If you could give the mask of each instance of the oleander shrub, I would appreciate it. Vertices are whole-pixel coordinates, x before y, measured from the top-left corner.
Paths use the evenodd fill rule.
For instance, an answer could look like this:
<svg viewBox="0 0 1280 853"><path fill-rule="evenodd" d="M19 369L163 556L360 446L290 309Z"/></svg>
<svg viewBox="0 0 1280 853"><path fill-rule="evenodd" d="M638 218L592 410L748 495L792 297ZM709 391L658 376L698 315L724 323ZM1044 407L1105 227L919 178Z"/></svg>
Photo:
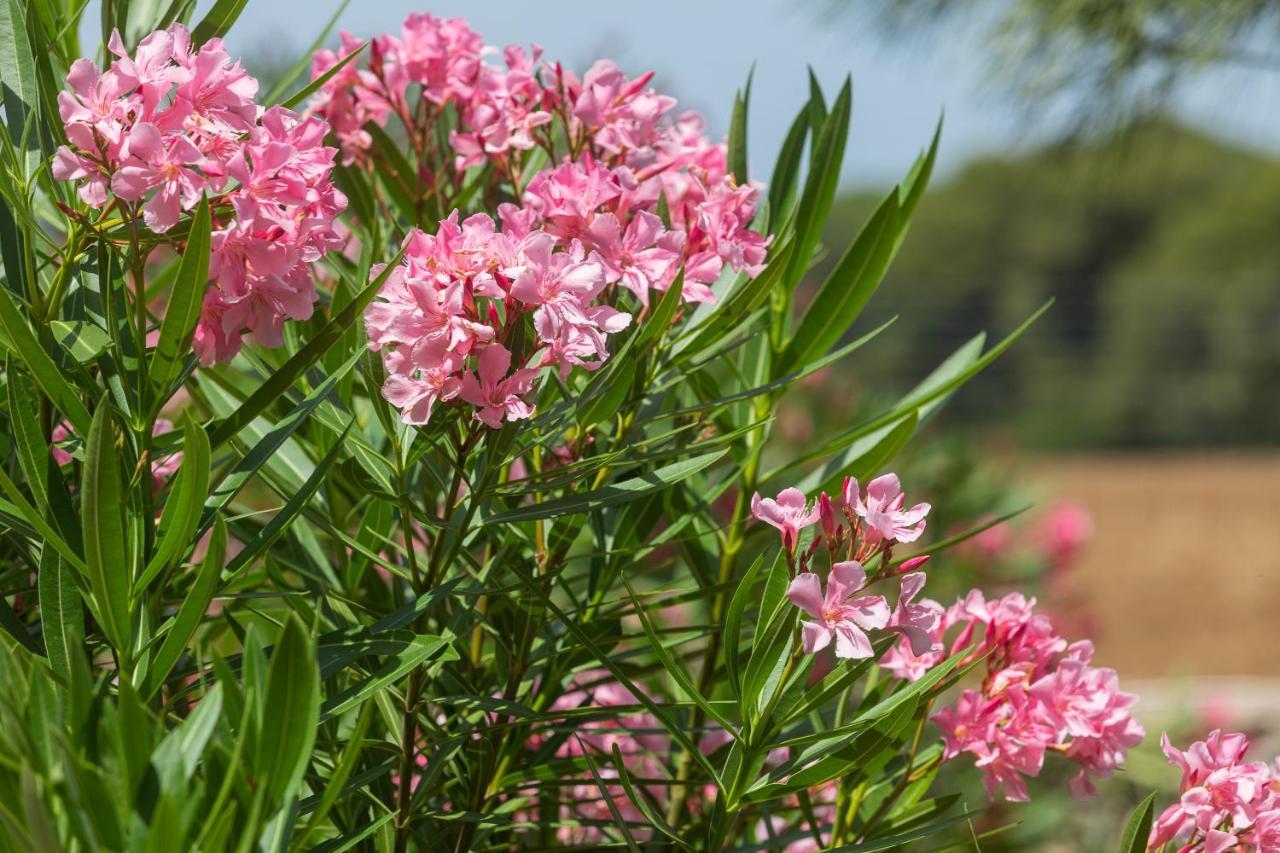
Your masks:
<svg viewBox="0 0 1280 853"><path fill-rule="evenodd" d="M850 82L829 98L813 80L765 184L747 172L748 82L736 96L727 140L717 141L646 74L632 76L605 59L576 72L534 47L490 50L465 21L413 13L398 32L313 49L266 92L220 41L244 3L218 1L196 21L193 3L102 3L102 47L81 45L83 3L0 0L0 57L5 129L0 146L4 464L0 472L0 840L11 850L172 850L881 849L930 837L981 809L934 784L944 762L974 767L992 796L1024 801L1047 762L1073 769L1072 793L1088 797L1143 734L1112 671L1092 666L1088 640L1063 638L1024 595L968 593L947 607L926 597L929 574L946 570L948 548L989 527L991 518L944 539L928 528L930 506L888 470L945 400L1004 351L1025 326L991 347L980 333L887 408L860 412L828 441L797 447L773 435L774 412L792 387L820 370L856 372L858 351L892 328L852 331L902 241L931 174L937 138L846 246L819 246L849 137ZM810 298L797 299L797 286L824 251L840 258Z"/></svg>

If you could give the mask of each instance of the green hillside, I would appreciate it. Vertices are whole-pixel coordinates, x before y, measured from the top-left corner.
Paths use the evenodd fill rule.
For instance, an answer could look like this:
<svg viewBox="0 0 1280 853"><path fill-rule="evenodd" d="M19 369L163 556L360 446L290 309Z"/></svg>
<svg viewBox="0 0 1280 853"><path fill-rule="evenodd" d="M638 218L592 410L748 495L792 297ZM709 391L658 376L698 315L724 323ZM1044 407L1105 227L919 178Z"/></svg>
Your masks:
<svg viewBox="0 0 1280 853"><path fill-rule="evenodd" d="M898 329L862 352L851 371L872 393L900 391L977 329L1005 332L1051 295L1058 303L1013 352L957 400L956 415L981 426L1015 411L1015 435L1040 447L1260 444L1276 443L1280 403L1280 162L1166 122L1155 122L1106 140L976 161L934 190L924 199L902 252L864 319L865 329L897 313ZM838 200L827 244L839 248L847 242L877 199L874 194L853 193Z"/></svg>

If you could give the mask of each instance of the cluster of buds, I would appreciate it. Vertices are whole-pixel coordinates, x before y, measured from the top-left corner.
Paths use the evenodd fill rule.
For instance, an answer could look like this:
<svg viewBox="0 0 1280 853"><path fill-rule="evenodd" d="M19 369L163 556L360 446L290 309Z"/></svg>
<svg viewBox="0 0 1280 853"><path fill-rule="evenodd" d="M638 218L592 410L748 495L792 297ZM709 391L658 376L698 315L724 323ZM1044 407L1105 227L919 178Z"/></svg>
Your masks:
<svg viewBox="0 0 1280 853"><path fill-rule="evenodd" d="M855 478L846 477L837 503L824 491L812 505L801 490L793 488L784 489L775 499L761 498L758 493L752 497L751 512L754 517L778 529L782 538L783 549L794 571L797 566L804 572L817 551L824 546L830 559L835 562L838 555L865 565L878 555L884 555L883 565L887 566L895 544L915 542L927 528L925 519L931 508L928 503L918 503L907 510L899 478L891 473L871 480L863 492ZM799 531L820 523L821 535L815 537L805 551L799 552ZM924 564L922 558L902 564L897 572L908 572Z"/></svg>

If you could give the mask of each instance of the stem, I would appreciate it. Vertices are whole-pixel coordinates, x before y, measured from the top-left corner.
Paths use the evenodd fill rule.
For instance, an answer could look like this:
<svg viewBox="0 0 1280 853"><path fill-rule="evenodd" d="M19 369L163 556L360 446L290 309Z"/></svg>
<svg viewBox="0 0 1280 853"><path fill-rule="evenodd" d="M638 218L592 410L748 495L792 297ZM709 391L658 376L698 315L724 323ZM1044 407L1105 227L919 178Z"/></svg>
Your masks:
<svg viewBox="0 0 1280 853"><path fill-rule="evenodd" d="M411 800L412 796L411 777L416 755L416 708L421 688L421 669L414 669L409 675L406 691L401 737L401 752L399 769L398 802L398 814L395 820L395 853L403 853L407 850L411 817Z"/></svg>

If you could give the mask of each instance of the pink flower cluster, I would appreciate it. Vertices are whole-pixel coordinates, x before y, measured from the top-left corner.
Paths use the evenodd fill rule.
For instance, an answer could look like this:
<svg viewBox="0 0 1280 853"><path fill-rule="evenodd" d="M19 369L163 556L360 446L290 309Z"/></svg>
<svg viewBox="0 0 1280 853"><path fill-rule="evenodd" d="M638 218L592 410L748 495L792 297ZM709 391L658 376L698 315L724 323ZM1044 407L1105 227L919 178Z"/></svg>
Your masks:
<svg viewBox="0 0 1280 853"><path fill-rule="evenodd" d="M911 645L923 652L932 648L931 633L939 617L933 609L912 603L925 583L925 573L911 571L922 566L927 558L913 559L892 570L888 567L894 543L915 541L923 532L929 505L924 503L903 510L905 499L897 476L889 473L870 482L865 493L854 478L845 478L839 508L845 523L838 521L834 501L824 492L813 506L799 489L786 488L774 500L754 494L751 505L752 516L778 529L788 561L795 574L787 592L789 600L811 618L802 625L803 650L808 653L820 652L834 642L835 656L861 660L875 654L868 631L887 630L901 633ZM902 574L899 601L892 611L884 595L861 595L870 584L894 574ZM825 586L819 574L810 569L811 562L824 544L831 564ZM800 530L820 523L821 531L803 552L798 551ZM880 570L869 579L865 567L875 557L882 557Z"/></svg>
<svg viewBox="0 0 1280 853"><path fill-rule="evenodd" d="M1089 777L1108 778L1124 761L1127 749L1141 741L1144 728L1128 713L1137 697L1120 691L1115 670L1090 666L1093 647L1087 640L1070 644L1056 633L1048 617L1034 612L1035 600L1014 593L990 602L976 589L947 609L927 599L915 606L935 613L937 623L929 633L929 649L903 640L880 661L895 676L913 681L946 658L965 653L970 660L985 656L985 677L979 690L966 689L954 704L933 716L944 737L946 761L966 752L973 755L991 797L1002 785L1006 800L1025 801L1028 797L1024 778L1039 774L1047 751L1058 751L1081 768L1069 785L1075 797L1095 793ZM948 648L944 636L953 629L958 631Z"/></svg>
<svg viewBox="0 0 1280 853"><path fill-rule="evenodd" d="M102 208L113 195L129 218L139 212L146 228L159 235L167 232L208 193L215 220L210 274L216 285L208 290L194 345L201 362L227 361L239 351L241 334L248 330L265 346L279 346L283 320L309 318L316 295L308 264L341 245L332 223L347 201L328 178L336 152L322 143L329 127L321 119L301 117L277 106L263 112L255 101L259 83L230 58L218 38L194 48L187 28L176 24L146 37L131 57L115 32L109 46L116 59L104 72L86 58L75 61L66 80L72 89L59 94L59 106L70 146L59 147L52 166L55 178L79 182L79 197L91 207Z"/></svg>
<svg viewBox="0 0 1280 853"><path fill-rule="evenodd" d="M434 188L447 180L441 172L451 167L456 186L469 167L492 163L524 205L503 213L504 226L525 232L544 227L566 251L575 240L600 257L607 284L621 283L647 305L649 290L665 290L684 267L684 297L689 301L712 301L711 287L726 264L755 276L763 269L768 240L748 227L755 214L758 187L737 184L727 167L725 145L711 142L703 132L702 118L693 113L670 117L676 101L649 88L652 73L631 80L610 61L597 61L581 79L557 64L540 62L540 49L505 48L504 68L484 62L484 42L464 21L414 13L405 22L399 36L385 34L372 39L367 67L348 63L320 88L311 109L330 120L348 163L371 157L369 124L385 125L392 115L398 116L421 160L422 185ZM344 33L340 51L320 50L313 59L313 79L321 76L361 46L359 41ZM542 147L556 167L522 180L520 152ZM439 151L432 130L447 106L453 106L459 122L450 134L448 151ZM669 212L669 228L657 214L663 195ZM409 101L412 91L421 91L419 103ZM557 119L563 134L551 131Z"/></svg>
<svg viewBox="0 0 1280 853"><path fill-rule="evenodd" d="M528 418L534 410L528 398L540 367L557 365L563 374L576 365L595 370L608 355L606 337L628 326L632 317L595 301L606 284L602 264L577 243L562 251L545 231L526 232L512 226L499 232L490 216L478 213L459 223L455 212L432 236L416 230L406 239L404 259L391 273L364 315L371 349L381 351L389 375L383 388L384 398L401 409L405 423L426 424L436 404L457 398L475 407L474 418L496 429L505 421ZM524 353L513 371L510 345L524 314L531 312L537 339L536 352Z"/></svg>
<svg viewBox="0 0 1280 853"><path fill-rule="evenodd" d="M1195 742L1184 752L1173 746L1165 733L1160 743L1170 763L1181 770L1180 799L1167 808L1154 823L1149 842L1152 848L1180 839L1183 843L1179 850L1213 853L1230 850L1276 853L1280 850L1280 759L1273 767L1263 762L1244 760L1250 743L1244 734L1223 734L1215 729L1204 741Z"/></svg>
<svg viewBox="0 0 1280 853"><path fill-rule="evenodd" d="M644 840L646 818L628 797L613 766L613 746L617 746L630 776L637 780L662 778L666 772L660 757L669 750L669 738L654 717L645 711L612 718L582 723L555 751L556 758L572 758L589 754L596 762L610 800L637 839ZM600 827L617 825L609 805L593 777L589 774L580 782L561 793L561 813L565 822L557 832L558 840L565 845L591 844L609 840ZM559 696L551 706L552 712L594 707L615 707L639 704L629 689L615 681L606 670L591 670L577 674L571 689ZM667 800L667 785L635 783L661 805ZM530 740L530 746L537 747L543 738L538 736Z"/></svg>

